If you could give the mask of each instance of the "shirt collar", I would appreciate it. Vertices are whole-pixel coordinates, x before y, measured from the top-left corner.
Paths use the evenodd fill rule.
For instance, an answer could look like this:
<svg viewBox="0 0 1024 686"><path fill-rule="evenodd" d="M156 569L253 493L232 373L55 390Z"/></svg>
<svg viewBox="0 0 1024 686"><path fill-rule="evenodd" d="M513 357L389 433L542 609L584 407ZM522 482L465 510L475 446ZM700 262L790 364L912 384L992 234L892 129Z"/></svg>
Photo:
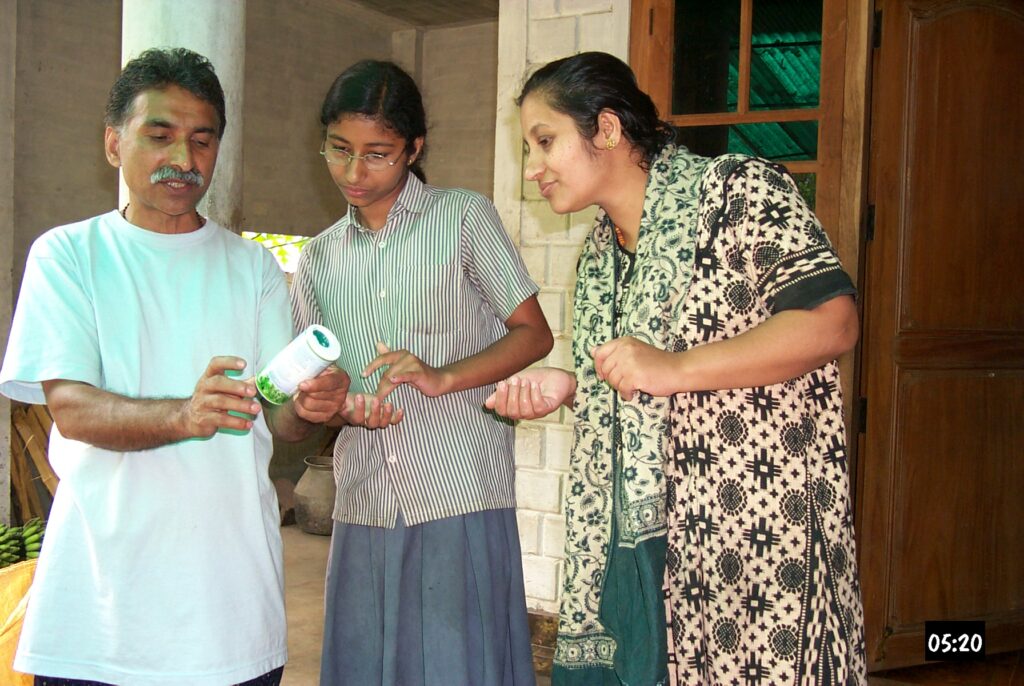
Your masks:
<svg viewBox="0 0 1024 686"><path fill-rule="evenodd" d="M427 191L427 187L414 173L410 172L403 188L389 212L383 230L391 224L392 218L406 211L418 214L425 210L429 200L429 195ZM348 205L347 216L351 227L361 230L367 230L357 218L355 205Z"/></svg>
<svg viewBox="0 0 1024 686"><path fill-rule="evenodd" d="M393 213L397 208L417 213L420 213L425 210L428 199L427 187L414 173L410 172L407 179L405 186L398 197L392 210Z"/></svg>

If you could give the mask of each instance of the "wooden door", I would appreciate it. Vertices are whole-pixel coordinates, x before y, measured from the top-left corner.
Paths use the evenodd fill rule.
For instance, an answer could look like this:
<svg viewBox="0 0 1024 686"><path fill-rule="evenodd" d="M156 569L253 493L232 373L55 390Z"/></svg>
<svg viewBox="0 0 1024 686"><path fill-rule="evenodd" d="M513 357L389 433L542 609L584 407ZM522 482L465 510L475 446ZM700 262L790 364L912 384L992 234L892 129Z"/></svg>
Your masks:
<svg viewBox="0 0 1024 686"><path fill-rule="evenodd" d="M928 620L985 619L988 653L1024 647L1024 1L879 0L881 34L873 71L869 195L875 214L874 238L865 245L864 332L862 343L862 395L867 398L866 425L861 440L857 514L869 668L875 670L923 662L923 623Z"/></svg>

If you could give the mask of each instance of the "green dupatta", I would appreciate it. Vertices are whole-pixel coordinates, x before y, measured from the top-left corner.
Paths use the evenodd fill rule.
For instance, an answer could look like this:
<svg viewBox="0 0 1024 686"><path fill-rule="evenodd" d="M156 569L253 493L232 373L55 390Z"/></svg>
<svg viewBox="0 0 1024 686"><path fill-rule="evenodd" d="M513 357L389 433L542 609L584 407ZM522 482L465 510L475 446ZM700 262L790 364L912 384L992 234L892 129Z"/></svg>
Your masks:
<svg viewBox="0 0 1024 686"><path fill-rule="evenodd" d="M641 394L627 402L596 375L590 349L613 338L629 335L663 350L678 350L679 314L692 276L700 179L709 160L669 144L651 164L632 277L629 283L621 283L621 261L610 220L601 212L579 259L573 318L573 353L576 372L575 431L566 496L567 530L565 572L553 683L568 686L663 684L667 674L667 642L663 585L666 544L665 466L670 446L669 399Z"/></svg>

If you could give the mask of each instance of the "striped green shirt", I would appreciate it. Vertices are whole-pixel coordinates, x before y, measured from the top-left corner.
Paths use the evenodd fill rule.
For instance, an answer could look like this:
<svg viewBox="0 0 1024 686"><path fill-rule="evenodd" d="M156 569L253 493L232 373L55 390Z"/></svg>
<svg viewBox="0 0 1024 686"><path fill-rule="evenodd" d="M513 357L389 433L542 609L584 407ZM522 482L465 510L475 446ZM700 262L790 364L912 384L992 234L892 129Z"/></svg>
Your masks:
<svg viewBox="0 0 1024 686"><path fill-rule="evenodd" d="M352 377L351 392L374 392L382 370L363 380L361 372L376 355L376 341L383 341L392 350L405 349L436 368L480 352L506 334L505 321L521 303L538 291L491 203L481 195L461 189L442 189L425 185L411 174L380 231L370 231L357 224L353 209L304 247L293 281L291 298L297 331L313 323L323 324L337 334L343 351L337 364ZM333 518L346 523L394 527L399 509L409 525L487 509L515 507L512 426L483 411L483 401L494 389L490 385L429 399L412 386L401 385L387 399L406 412L400 424L375 431L349 425L342 429L333 452L338 491Z"/></svg>

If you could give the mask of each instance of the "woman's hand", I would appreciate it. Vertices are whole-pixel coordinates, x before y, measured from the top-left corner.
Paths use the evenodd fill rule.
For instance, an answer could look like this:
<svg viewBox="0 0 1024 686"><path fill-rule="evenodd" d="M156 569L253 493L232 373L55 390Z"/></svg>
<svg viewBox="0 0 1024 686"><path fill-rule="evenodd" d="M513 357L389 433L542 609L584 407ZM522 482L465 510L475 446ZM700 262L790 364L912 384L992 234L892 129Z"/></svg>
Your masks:
<svg viewBox="0 0 1024 686"><path fill-rule="evenodd" d="M576 391L576 381L574 376L565 370L547 367L529 368L498 383L495 391L485 401L485 406L500 415L514 420L539 418L554 412L562 404L570 405Z"/></svg>
<svg viewBox="0 0 1024 686"><path fill-rule="evenodd" d="M406 383L415 387L426 396L435 397L448 392L449 381L441 371L428 365L407 350L392 351L382 342L377 342L378 356L368 364L362 373L363 377L367 377L379 368L386 367L374 395L380 399L385 399L399 384Z"/></svg>
<svg viewBox="0 0 1024 686"><path fill-rule="evenodd" d="M661 350L632 337L620 337L596 347L592 351L596 372L599 378L606 381L626 400L631 400L637 391L642 391L654 396L668 396L678 391L678 380L673 366L676 354Z"/></svg>

